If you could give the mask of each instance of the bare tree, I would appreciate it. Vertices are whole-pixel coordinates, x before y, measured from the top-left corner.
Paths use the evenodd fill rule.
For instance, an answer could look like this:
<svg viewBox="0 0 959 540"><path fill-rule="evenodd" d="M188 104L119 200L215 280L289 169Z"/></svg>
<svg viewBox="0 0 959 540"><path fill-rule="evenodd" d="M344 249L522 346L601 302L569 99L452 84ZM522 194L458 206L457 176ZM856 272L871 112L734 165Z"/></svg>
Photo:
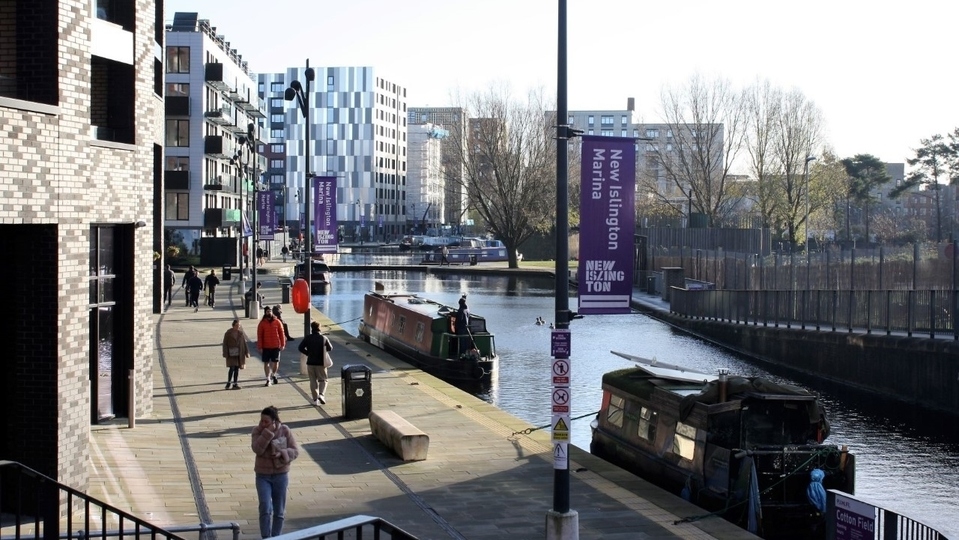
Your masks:
<svg viewBox="0 0 959 540"><path fill-rule="evenodd" d="M655 144L650 148L672 188L683 194L687 201L687 214L695 211L705 214L710 226L730 214L734 205L728 190L732 166L742 146L744 127L743 102L741 94L734 90L728 80L718 79L709 81L695 74L683 87L663 89L662 97L663 119L673 138L665 144Z"/></svg>
<svg viewBox="0 0 959 540"><path fill-rule="evenodd" d="M548 231L555 223L555 153L554 128L544 121L545 104L542 91L530 91L524 103L515 101L507 89L492 89L485 93L476 93L466 97L464 105L468 124L465 130L451 129L451 145L464 169L463 179L469 196L470 206L486 224L488 230L501 240L507 248L510 268L518 268L517 248L535 233ZM465 134L466 140L456 140Z"/></svg>
<svg viewBox="0 0 959 540"><path fill-rule="evenodd" d="M777 191L782 194L784 199L780 207L780 221L786 224L789 241L796 246L799 227L805 219L807 200L807 179L804 174L808 158L813 155L822 142L822 114L818 107L797 89L782 95L782 100L779 110L775 147L776 159L781 169L777 179L781 185Z"/></svg>
<svg viewBox="0 0 959 540"><path fill-rule="evenodd" d="M754 201L764 227L775 229L775 218L780 212L779 206L783 198L779 192L780 184L773 179L781 172L776 158L775 143L778 138L777 134L779 109L782 101L782 91L772 87L768 79L751 87L744 92L746 124L746 131L744 136L748 170L757 185L753 191Z"/></svg>

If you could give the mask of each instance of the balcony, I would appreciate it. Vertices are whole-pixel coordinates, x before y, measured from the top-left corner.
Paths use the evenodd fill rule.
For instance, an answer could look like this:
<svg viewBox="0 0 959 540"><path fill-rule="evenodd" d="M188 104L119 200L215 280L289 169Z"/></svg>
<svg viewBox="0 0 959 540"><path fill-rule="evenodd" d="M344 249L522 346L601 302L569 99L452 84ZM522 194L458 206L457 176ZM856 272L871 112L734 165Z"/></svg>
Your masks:
<svg viewBox="0 0 959 540"><path fill-rule="evenodd" d="M237 189L239 185L239 180L236 176L230 175L221 175L214 178L210 179L204 184L203 189L209 191L221 191L227 193L237 193Z"/></svg>
<svg viewBox="0 0 959 540"><path fill-rule="evenodd" d="M190 174L188 170L184 170L180 171L176 170L164 170L164 188L167 190L181 190L188 191L190 188Z"/></svg>
<svg viewBox="0 0 959 540"><path fill-rule="evenodd" d="M232 106L228 105L223 105L223 106L209 110L204 113L204 118L212 123L223 126L234 124L234 110Z"/></svg>
<svg viewBox="0 0 959 540"><path fill-rule="evenodd" d="M224 64L220 63L207 63L205 66L205 82L217 90L225 92L230 90L231 85L224 81Z"/></svg>
<svg viewBox="0 0 959 540"><path fill-rule="evenodd" d="M262 104L258 98L254 96L250 102L243 98L236 100L237 107L244 111L250 118L256 118L261 119L266 117Z"/></svg>
<svg viewBox="0 0 959 540"><path fill-rule="evenodd" d="M164 98L165 106L165 116L190 116L190 98L187 96L168 96Z"/></svg>
<svg viewBox="0 0 959 540"><path fill-rule="evenodd" d="M238 226L240 223L240 211L237 209L207 208L204 213L204 228L217 228Z"/></svg>
<svg viewBox="0 0 959 540"><path fill-rule="evenodd" d="M233 155L235 150L233 142L220 135L209 135L204 137L204 152L207 156L218 159L229 160Z"/></svg>

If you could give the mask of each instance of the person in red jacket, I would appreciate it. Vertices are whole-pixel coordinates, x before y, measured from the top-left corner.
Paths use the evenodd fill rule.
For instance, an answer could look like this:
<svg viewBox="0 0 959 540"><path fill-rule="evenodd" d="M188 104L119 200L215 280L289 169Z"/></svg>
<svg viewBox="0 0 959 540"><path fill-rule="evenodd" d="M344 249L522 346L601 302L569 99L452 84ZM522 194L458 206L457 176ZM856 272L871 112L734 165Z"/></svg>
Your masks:
<svg viewBox="0 0 959 540"><path fill-rule="evenodd" d="M279 383L277 379L280 351L285 348L286 340L282 324L274 315L271 308L267 306L257 328L257 347L260 352L266 378L266 386Z"/></svg>

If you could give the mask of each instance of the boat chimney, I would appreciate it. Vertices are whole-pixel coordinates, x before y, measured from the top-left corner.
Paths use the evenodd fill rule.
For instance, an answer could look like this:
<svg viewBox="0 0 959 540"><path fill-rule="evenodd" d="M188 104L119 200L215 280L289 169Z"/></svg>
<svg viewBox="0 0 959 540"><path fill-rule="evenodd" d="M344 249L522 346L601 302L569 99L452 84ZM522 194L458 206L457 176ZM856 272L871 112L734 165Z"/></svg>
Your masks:
<svg viewBox="0 0 959 540"><path fill-rule="evenodd" d="M727 368L720 368L718 371L718 381L719 395L718 402L721 403L725 402L727 398L727 386L728 382L727 378L729 371Z"/></svg>

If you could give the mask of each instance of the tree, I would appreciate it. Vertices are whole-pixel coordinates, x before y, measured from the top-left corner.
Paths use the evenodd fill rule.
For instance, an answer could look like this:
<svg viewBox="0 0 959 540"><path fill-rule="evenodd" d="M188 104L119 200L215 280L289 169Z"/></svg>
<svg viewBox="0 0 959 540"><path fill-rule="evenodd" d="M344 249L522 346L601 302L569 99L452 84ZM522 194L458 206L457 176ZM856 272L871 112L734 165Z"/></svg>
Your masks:
<svg viewBox="0 0 959 540"><path fill-rule="evenodd" d="M663 169L667 180L675 190L683 194L687 201L687 214L695 211L706 215L710 226L727 216L733 209L728 188L733 163L742 146L744 126L741 95L732 88L729 81L720 79L708 81L695 74L683 87L665 89L662 94L663 120L673 137L668 146L653 144L649 150ZM662 198L669 199L669 194L654 190Z"/></svg>
<svg viewBox="0 0 959 540"><path fill-rule="evenodd" d="M874 195L875 191L884 184L892 180L886 169L885 163L875 156L868 154L858 154L851 158L846 158L841 161L849 178L846 199L846 233L847 239L851 239L850 222L850 202L856 202L863 210L863 222L865 229L865 240L870 242L869 225L869 208L876 199Z"/></svg>
<svg viewBox="0 0 959 540"><path fill-rule="evenodd" d="M908 165L916 168L906 176L902 184L892 190L889 195L894 198L923 186L932 192L936 210L936 242L942 242L942 216L941 185L940 180L947 178L950 169L955 170L956 157L959 153L959 128L950 135L949 143L940 135L935 135L928 139L922 139L920 148L915 150L915 156L907 160ZM952 184L957 180L953 174Z"/></svg>
<svg viewBox="0 0 959 540"><path fill-rule="evenodd" d="M503 242L507 249L510 269L518 267L517 248L535 233L549 231L555 222L555 128L544 120L545 106L541 91L529 92L525 103L516 102L507 89L491 90L485 93L476 93L467 97L464 103L466 130L454 125L450 132L450 143L455 159L463 165L462 181L467 189L470 207L484 220L488 230Z"/></svg>
<svg viewBox="0 0 959 540"><path fill-rule="evenodd" d="M749 171L757 182L755 194L764 225L770 227L777 235L784 234L794 246L798 243L798 231L805 226L806 215L818 209L814 200L807 193L815 187L816 176L811 170L809 176L804 175L808 158L814 155L822 143L822 112L798 90L788 92L772 87L768 81L762 81L745 91L747 126L745 144L748 155Z"/></svg>

